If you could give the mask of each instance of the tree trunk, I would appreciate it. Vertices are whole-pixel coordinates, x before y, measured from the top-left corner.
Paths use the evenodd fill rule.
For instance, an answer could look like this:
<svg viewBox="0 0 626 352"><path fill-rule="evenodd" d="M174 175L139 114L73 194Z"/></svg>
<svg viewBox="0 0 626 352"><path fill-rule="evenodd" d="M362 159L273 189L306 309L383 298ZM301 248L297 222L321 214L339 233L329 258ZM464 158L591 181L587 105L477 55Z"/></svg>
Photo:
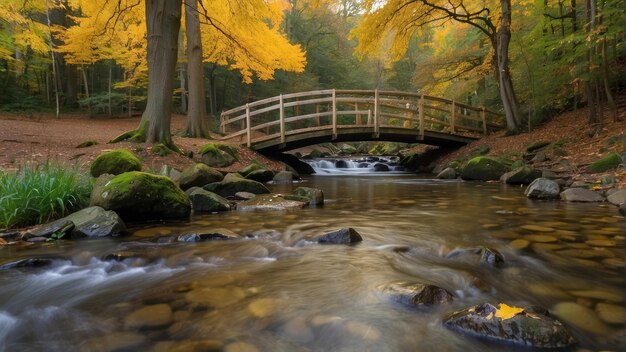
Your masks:
<svg viewBox="0 0 626 352"><path fill-rule="evenodd" d="M209 136L208 121L207 119L204 80L204 74L202 58L202 51L200 27L197 5L197 0L186 0L185 13L187 40L187 59L188 63L187 67L188 81L188 101L187 118L186 135L198 138L205 138Z"/></svg>
<svg viewBox="0 0 626 352"><path fill-rule="evenodd" d="M520 126L521 118L515 93L510 73L509 64L509 57L508 53L511 36L511 0L501 0L501 26L495 34L495 40L494 47L496 58L495 62L496 66L496 73L500 94L504 109L507 123L507 129L511 131L517 130Z"/></svg>
<svg viewBox="0 0 626 352"><path fill-rule="evenodd" d="M90 117L94 116L92 114L91 104L89 100L90 96L89 91L89 86L86 72L86 68L82 64L81 66L81 70L83 78L85 97L87 100L87 104L89 115Z"/></svg>
<svg viewBox="0 0 626 352"><path fill-rule="evenodd" d="M148 45L148 87L146 107L142 116L139 127L134 131L127 132L111 141L114 142L129 139L136 141L144 141L150 143L161 143L173 149L177 149L172 142L170 129L173 99L172 98L177 58L178 44L178 33L180 28L182 0L146 0L146 17Z"/></svg>
<svg viewBox="0 0 626 352"><path fill-rule="evenodd" d="M113 61L111 60L109 61L108 70L108 117L111 118L112 116L112 73Z"/></svg>

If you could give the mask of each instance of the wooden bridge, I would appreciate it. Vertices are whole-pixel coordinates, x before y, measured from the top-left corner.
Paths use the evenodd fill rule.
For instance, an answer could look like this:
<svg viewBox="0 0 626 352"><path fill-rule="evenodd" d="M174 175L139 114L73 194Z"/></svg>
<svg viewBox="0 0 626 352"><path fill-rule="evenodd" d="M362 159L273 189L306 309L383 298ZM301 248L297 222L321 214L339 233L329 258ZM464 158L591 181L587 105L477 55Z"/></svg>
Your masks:
<svg viewBox="0 0 626 352"><path fill-rule="evenodd" d="M325 142L358 141L390 141L456 147L464 145L493 131L504 129L505 123L502 115L481 107L475 107L442 98L407 92L370 90L342 90L330 89L280 95L260 100L221 113L220 129L226 140L234 140L262 152L277 152Z"/></svg>

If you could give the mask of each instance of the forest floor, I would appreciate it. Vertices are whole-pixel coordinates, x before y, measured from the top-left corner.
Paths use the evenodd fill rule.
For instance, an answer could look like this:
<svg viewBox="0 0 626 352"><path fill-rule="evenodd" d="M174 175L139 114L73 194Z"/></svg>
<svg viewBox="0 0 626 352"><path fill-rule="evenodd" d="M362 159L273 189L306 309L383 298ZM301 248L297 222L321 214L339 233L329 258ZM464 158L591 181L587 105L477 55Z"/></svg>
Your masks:
<svg viewBox="0 0 626 352"><path fill-rule="evenodd" d="M33 115L0 113L0 169L14 170L25 164L40 164L48 161L74 165L86 169L97 156L104 151L120 148L128 148L144 161L144 170L158 172L165 165L181 170L201 159L197 151L210 140L175 136L185 125L185 115L172 115L173 142L185 151L193 151L193 160L175 153L164 157L151 153L151 144L123 142L115 144L107 144L111 139L138 126L140 117L106 118L102 117L90 118L83 114L64 114L57 120L52 114L38 113ZM491 135L453 152L437 161L445 166L451 160L462 158L481 145L488 145L491 155L521 156L530 144L543 141L560 143L566 155L560 156L553 155L550 148L545 151L549 159L543 166L548 168L552 165L565 162L569 165L571 178L589 181L597 180L601 175L591 175L585 172L587 165L611 152L626 153L626 104L620 104L618 116L622 121L614 121L609 113L605 111L602 127L590 136L592 128L587 122L587 109L582 109L561 114L541 125L533 128L532 132L506 137L503 132ZM281 165L242 147L239 162L222 171L235 171L245 167L252 159L257 159L275 170L283 169ZM620 187L626 186L626 173L623 168L615 173ZM76 146L87 141L96 141L97 145L81 148Z"/></svg>

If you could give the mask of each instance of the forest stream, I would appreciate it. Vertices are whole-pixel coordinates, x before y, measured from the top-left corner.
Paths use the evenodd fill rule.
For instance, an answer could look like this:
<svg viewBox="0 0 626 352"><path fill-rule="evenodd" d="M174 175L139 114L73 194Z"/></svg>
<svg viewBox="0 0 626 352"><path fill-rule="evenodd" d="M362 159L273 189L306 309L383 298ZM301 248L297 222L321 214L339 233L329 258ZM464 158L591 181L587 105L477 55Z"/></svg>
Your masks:
<svg viewBox="0 0 626 352"><path fill-rule="evenodd" d="M523 195L523 188L492 183L434 180L398 173L327 174L307 177L298 185L269 185L273 192L287 192L299 185L323 189L326 198L324 207L282 212L232 212L195 216L189 222L130 225L130 237L75 241L54 241L32 245L26 250L7 248L0 250L0 265L31 257L54 258L44 266L0 269L0 351L108 351L165 350L177 345L180 351L224 346L226 351L491 351L516 350L512 345L465 335L445 327L441 322L445 314L484 302L543 306L560 319L578 342L572 350L621 350L626 333L618 315L624 312L624 237L626 225L613 206L530 200ZM394 281L420 282L437 285L451 292L455 299L451 303L429 308L406 307L382 296L380 287ZM158 239L174 235L204 232L212 228L225 228L238 234L241 239L172 244ZM355 245L323 245L311 240L321 234L344 227L354 227L364 240ZM483 264L476 257L449 254L480 247L494 248L504 256L505 263L497 268Z"/></svg>

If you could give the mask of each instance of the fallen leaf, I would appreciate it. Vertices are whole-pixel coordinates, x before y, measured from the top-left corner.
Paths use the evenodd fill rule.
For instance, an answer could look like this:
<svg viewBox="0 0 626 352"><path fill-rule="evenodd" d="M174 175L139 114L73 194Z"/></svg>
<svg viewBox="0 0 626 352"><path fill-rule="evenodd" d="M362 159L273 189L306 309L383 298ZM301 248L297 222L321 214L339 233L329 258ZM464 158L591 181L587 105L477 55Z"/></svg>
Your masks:
<svg viewBox="0 0 626 352"><path fill-rule="evenodd" d="M502 302L499 306L498 310L496 312L496 317L501 318L499 319L505 320L509 319L513 317L524 310L524 309L519 307L509 306L503 303Z"/></svg>

